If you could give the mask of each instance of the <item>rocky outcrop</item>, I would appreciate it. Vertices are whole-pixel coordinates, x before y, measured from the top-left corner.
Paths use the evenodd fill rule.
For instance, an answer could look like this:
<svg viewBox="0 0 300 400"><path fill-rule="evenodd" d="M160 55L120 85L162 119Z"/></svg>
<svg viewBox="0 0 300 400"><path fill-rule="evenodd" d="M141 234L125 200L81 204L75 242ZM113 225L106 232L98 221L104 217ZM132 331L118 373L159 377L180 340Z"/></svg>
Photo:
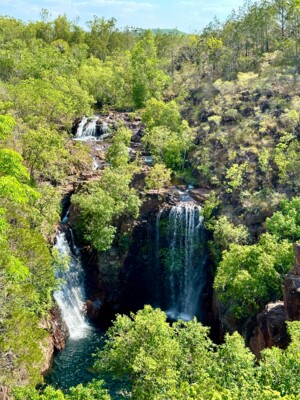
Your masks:
<svg viewBox="0 0 300 400"><path fill-rule="evenodd" d="M66 342L67 337L68 339L68 331L66 326L63 321L58 307L56 307L58 306L54 307L50 310L50 314L51 320L50 319L52 341L54 349L58 351L64 349Z"/></svg>
<svg viewBox="0 0 300 400"><path fill-rule="evenodd" d="M285 279L284 290L284 301L286 312L286 316L287 320L291 321L296 320L300 320L300 244L296 243L294 244L295 262L294 267L292 271L288 274Z"/></svg>
<svg viewBox="0 0 300 400"><path fill-rule="evenodd" d="M250 348L259 359L261 350L274 346L285 348L289 342L289 338L287 332L286 321L296 321L300 320L300 244L296 243L294 245L295 262L292 271L286 275L284 285L284 301L278 301L274 303L269 303L261 313L257 317L257 327L255 328L253 336L250 340Z"/></svg>
<svg viewBox="0 0 300 400"><path fill-rule="evenodd" d="M41 348L43 353L44 358L43 356L44 361L41 367L41 373L44 374L51 368L54 350L54 345L52 336L48 335L41 344Z"/></svg>
<svg viewBox="0 0 300 400"><path fill-rule="evenodd" d="M188 192L191 198L192 198L197 202L201 204L203 203L209 198L210 190L205 188L198 188L196 189L190 189Z"/></svg>
<svg viewBox="0 0 300 400"><path fill-rule="evenodd" d="M263 349L272 347L277 346L281 348L285 348L288 344L289 341L285 323L286 319L286 315L284 303L282 301L278 301L274 303L269 303L261 313L257 317L257 326L255 329L254 336L250 340L250 348L258 359L260 357L260 353Z"/></svg>

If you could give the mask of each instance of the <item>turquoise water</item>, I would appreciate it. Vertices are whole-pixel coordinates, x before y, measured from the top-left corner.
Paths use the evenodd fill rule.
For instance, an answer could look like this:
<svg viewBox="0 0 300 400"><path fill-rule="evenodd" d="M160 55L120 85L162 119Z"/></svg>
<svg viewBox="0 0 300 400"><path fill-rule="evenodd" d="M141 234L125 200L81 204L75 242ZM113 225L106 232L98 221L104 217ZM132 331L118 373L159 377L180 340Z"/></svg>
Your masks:
<svg viewBox="0 0 300 400"><path fill-rule="evenodd" d="M52 367L45 379L46 384L50 385L65 392L72 387L82 384L84 385L96 378L105 382L105 387L108 389L112 399L119 400L129 398L122 394L123 390L127 385L122 382L116 382L111 375L108 373L100 375L93 372L93 365L95 361L95 353L103 348L105 340L105 331L94 329L88 333L87 337L77 340L68 339L65 349L55 354Z"/></svg>
<svg viewBox="0 0 300 400"><path fill-rule="evenodd" d="M52 368L45 378L46 383L62 390L66 390L81 383L85 384L97 377L92 369L95 359L94 354L104 346L104 332L94 329L89 332L87 336L81 339L76 340L68 339L65 349L55 354Z"/></svg>

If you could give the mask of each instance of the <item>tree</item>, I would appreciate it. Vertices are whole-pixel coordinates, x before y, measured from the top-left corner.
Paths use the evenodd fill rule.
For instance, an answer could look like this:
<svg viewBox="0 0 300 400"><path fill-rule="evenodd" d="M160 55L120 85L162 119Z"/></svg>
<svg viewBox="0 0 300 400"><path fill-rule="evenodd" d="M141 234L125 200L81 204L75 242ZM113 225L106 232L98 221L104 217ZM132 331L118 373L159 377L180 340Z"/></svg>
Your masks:
<svg viewBox="0 0 300 400"><path fill-rule="evenodd" d="M274 213L272 217L266 219L266 226L269 232L280 240L285 239L289 240L290 242L294 242L300 239L300 197L295 197L290 200L283 200L280 205L280 210Z"/></svg>
<svg viewBox="0 0 300 400"><path fill-rule="evenodd" d="M142 108L145 104L146 101L153 97L159 98L164 87L167 84L168 78L158 67L157 50L155 43L154 37L151 31L146 31L135 45L131 53L132 84L132 96L134 104L136 108Z"/></svg>
<svg viewBox="0 0 300 400"><path fill-rule="evenodd" d="M8 115L0 115L0 140L5 140L9 136L15 125L15 121L12 116Z"/></svg>
<svg viewBox="0 0 300 400"><path fill-rule="evenodd" d="M229 250L231 244L237 244L242 245L247 244L249 237L249 233L247 229L244 225L235 226L226 216L222 216L210 223L209 229L213 231L213 240L209 242L209 246L212 253L216 262L219 262L222 258L222 252L225 250Z"/></svg>
<svg viewBox="0 0 300 400"><path fill-rule="evenodd" d="M47 128L40 128L37 130L29 130L23 137L23 155L30 170L31 179L42 177L54 181L54 182L61 181L65 178L68 168L69 154L66 148L65 143L66 138L54 130Z"/></svg>
<svg viewBox="0 0 300 400"><path fill-rule="evenodd" d="M244 246L235 244L231 244L228 251L224 251L222 259L218 267L215 279L214 286L218 293L218 296L222 304L230 305L231 310L234 316L238 318L246 318L250 316L254 316L270 299L276 299L281 297L282 291L282 284L284 276L291 268L293 261L293 256L292 245L285 240L278 242L275 237L269 234L265 234L260 237L258 244Z"/></svg>
<svg viewBox="0 0 300 400"><path fill-rule="evenodd" d="M146 178L145 181L147 189L160 189L160 188L169 184L171 176L171 171L166 168L164 164L155 164L151 169Z"/></svg>
<svg viewBox="0 0 300 400"><path fill-rule="evenodd" d="M116 29L116 18L111 18L106 21L104 17L100 18L94 15L93 20L88 22L88 26L90 30L87 36L87 42L89 46L91 54L96 57L104 61L109 53L109 44L111 37L113 33Z"/></svg>
<svg viewBox="0 0 300 400"><path fill-rule="evenodd" d="M112 140L112 144L107 152L107 161L111 164L113 168L118 168L123 167L127 165L129 161L129 151L128 147L131 140L132 132L128 129L124 127L120 127L114 135Z"/></svg>
<svg viewBox="0 0 300 400"><path fill-rule="evenodd" d="M80 87L76 78L60 76L50 77L45 76L44 79L27 79L19 82L18 86L10 86L10 93L20 116L28 123L31 128L36 128L43 124L48 124L53 127L57 128L63 126L70 129L73 120L77 115L81 115L89 112L92 102L92 98Z"/></svg>
<svg viewBox="0 0 300 400"><path fill-rule="evenodd" d="M76 387L72 387L69 393L65 394L60 390L56 390L50 386L48 386L41 392L31 387L25 388L14 388L14 399L17 400L110 400L111 398L109 395L107 390L103 388L103 382L94 380L93 382L87 384L85 387L81 384Z"/></svg>
<svg viewBox="0 0 300 400"><path fill-rule="evenodd" d="M114 170L108 167L104 171L100 182L92 183L86 186L83 192L72 196L72 203L79 208L80 214L76 223L76 230L83 235L84 240L93 245L97 250L102 251L109 249L113 241L116 231L115 220L121 216L129 215L137 217L140 205L140 201L135 190L129 187L132 175L124 169L118 170Z"/></svg>
<svg viewBox="0 0 300 400"><path fill-rule="evenodd" d="M142 120L146 125L147 131L151 131L154 127L164 127L169 129L173 132L178 132L182 130L182 119L179 108L176 102L173 101L166 103L163 101L152 98L147 101L145 109L142 114Z"/></svg>

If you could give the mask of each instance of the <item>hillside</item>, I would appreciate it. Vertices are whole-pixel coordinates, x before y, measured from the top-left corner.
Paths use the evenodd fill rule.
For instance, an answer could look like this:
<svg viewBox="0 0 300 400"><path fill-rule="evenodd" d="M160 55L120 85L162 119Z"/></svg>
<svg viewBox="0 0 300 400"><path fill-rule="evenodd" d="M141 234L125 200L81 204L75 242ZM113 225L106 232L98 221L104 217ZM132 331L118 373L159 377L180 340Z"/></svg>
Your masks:
<svg viewBox="0 0 300 400"><path fill-rule="evenodd" d="M300 380L299 263L296 242L300 241L300 74L299 56L300 8L298 2L273 0L246 4L221 24L215 20L198 34L186 34L175 29L137 30L133 28L117 29L116 20L94 16L86 31L63 15L28 23L9 17L0 16L0 247L0 400L24 400L169 399L295 400L300 398Z"/></svg>

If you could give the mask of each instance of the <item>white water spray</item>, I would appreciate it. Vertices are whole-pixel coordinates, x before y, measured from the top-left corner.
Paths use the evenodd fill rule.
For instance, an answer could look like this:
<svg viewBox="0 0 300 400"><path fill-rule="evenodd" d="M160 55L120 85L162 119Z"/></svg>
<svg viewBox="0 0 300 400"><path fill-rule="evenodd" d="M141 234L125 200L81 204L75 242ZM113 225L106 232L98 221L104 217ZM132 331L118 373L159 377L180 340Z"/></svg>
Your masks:
<svg viewBox="0 0 300 400"><path fill-rule="evenodd" d="M84 116L82 120L78 126L75 138L75 140L86 141L93 140L97 140L97 129L96 131L98 117L96 116L94 117L93 117L89 120L85 117Z"/></svg>
<svg viewBox="0 0 300 400"><path fill-rule="evenodd" d="M203 218L200 214L201 208L188 196L187 192L179 192L180 196L180 202L170 210L168 224L169 228L168 239L169 244L167 262L166 260L168 304L167 313L170 319L177 319L190 320L196 315L202 314L199 308L199 299L206 281L205 265L206 261L206 254L204 246L204 233Z"/></svg>
<svg viewBox="0 0 300 400"><path fill-rule="evenodd" d="M61 311L62 317L69 331L70 339L77 340L86 337L88 333L92 328L87 322L83 310L85 297L84 284L84 273L79 255L79 251L73 242L72 244L73 252L64 232L59 232L56 238L56 242L55 247L62 256L68 257L69 261L69 269L64 272L57 272L57 275L62 281L60 289L54 293L54 297ZM72 238L72 232L70 229L70 234Z"/></svg>

